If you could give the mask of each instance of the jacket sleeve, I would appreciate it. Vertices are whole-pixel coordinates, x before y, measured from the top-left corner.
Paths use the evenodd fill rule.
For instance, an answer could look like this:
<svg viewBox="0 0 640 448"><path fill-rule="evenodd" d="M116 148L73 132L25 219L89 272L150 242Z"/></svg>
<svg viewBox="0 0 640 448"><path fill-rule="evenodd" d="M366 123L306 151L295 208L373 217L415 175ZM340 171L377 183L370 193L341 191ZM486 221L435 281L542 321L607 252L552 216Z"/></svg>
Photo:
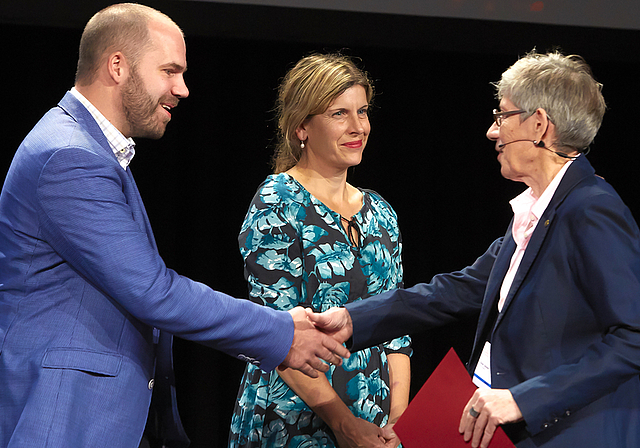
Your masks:
<svg viewBox="0 0 640 448"><path fill-rule="evenodd" d="M56 151L44 164L38 180L36 205L41 222L40 237L51 245L57 253L89 282L139 320L181 337L203 343L233 356L255 359L262 369L271 370L283 360L289 350L293 335L293 322L289 314L262 307L245 300L238 300L182 276L166 267L145 229L145 223L135 220L131 200L141 201L138 194L135 198L125 196L126 172L111 160L88 149L76 147L68 147Z"/></svg>
<svg viewBox="0 0 640 448"><path fill-rule="evenodd" d="M346 305L353 323L353 344L350 350L355 351L404 335L445 325L465 317L471 316L480 312L487 283L492 268L502 243L502 237L493 242L486 252L471 265L457 272L436 275L429 284L423 283L407 289L397 289L360 301Z"/></svg>

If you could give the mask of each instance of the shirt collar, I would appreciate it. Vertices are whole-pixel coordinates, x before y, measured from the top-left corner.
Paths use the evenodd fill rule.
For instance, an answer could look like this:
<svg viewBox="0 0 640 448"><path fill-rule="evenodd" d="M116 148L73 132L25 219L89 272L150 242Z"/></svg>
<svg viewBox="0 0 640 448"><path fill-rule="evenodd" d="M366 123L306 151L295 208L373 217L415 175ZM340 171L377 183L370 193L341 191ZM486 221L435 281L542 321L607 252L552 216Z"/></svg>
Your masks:
<svg viewBox="0 0 640 448"><path fill-rule="evenodd" d="M73 87L70 92L78 99L93 117L107 139L112 150L122 168L126 170L128 166L135 154L135 141L131 138L127 138L111 123L103 115L91 102Z"/></svg>
<svg viewBox="0 0 640 448"><path fill-rule="evenodd" d="M514 222L512 232L516 244L520 245L531 236L537 223L549 204L568 168L573 161L569 160L563 166L550 183L539 198L536 198L531 188L529 188L509 202L514 213Z"/></svg>

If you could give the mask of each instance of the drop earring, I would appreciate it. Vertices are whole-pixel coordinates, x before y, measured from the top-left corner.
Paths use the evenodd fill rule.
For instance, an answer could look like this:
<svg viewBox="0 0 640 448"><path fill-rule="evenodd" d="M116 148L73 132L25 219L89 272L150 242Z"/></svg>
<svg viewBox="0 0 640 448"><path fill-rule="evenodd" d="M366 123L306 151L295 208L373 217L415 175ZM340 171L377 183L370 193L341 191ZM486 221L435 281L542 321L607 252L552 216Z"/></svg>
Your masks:
<svg viewBox="0 0 640 448"><path fill-rule="evenodd" d="M305 144L304 141L300 141L300 148L303 149L305 148Z"/></svg>

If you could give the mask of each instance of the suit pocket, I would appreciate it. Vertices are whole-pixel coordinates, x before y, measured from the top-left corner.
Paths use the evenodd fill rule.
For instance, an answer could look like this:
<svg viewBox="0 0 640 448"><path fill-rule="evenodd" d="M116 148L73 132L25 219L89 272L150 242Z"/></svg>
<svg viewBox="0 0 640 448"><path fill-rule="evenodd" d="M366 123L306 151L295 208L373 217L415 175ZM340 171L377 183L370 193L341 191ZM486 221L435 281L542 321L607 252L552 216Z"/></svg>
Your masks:
<svg viewBox="0 0 640 448"><path fill-rule="evenodd" d="M46 350L42 363L42 367L56 369L69 369L83 371L94 374L106 376L117 376L120 370L122 363L122 355L93 351L85 349L63 348L52 348Z"/></svg>

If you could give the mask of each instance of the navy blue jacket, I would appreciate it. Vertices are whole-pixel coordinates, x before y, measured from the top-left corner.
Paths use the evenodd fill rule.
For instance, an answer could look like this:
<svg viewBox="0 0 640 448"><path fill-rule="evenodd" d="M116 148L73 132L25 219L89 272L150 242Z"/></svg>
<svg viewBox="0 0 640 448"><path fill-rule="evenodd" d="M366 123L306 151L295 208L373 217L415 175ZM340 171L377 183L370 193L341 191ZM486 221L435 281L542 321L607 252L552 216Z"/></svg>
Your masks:
<svg viewBox="0 0 640 448"><path fill-rule="evenodd" d="M353 350L401 335L435 327L480 313L474 346L468 368L470 374L474 371L485 341L491 341L492 388L510 389L524 417L524 424L504 425L519 447L640 447L640 237L638 227L629 210L611 186L595 174L586 157L580 156L568 169L531 238L501 313L496 311L500 288L516 246L509 227L504 237L496 240L474 264L458 272L435 276L430 284L420 284L409 289L392 291L359 303L347 305L354 324Z"/></svg>

